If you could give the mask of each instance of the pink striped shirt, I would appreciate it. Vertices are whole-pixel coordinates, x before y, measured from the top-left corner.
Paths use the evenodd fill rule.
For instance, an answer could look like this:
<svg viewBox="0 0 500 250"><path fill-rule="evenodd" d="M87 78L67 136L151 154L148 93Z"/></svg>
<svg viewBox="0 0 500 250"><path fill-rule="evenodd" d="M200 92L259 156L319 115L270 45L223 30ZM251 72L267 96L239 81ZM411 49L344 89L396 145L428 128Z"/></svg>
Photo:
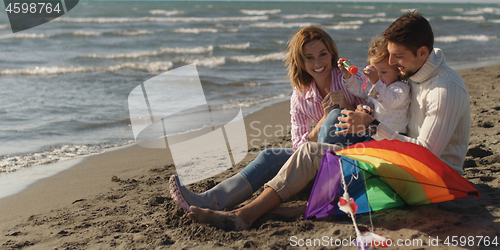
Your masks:
<svg viewBox="0 0 500 250"><path fill-rule="evenodd" d="M309 140L308 136L311 131L311 122L319 123L324 114L324 110L321 103L323 100L314 81L306 92L301 92L295 88L291 98L291 107L290 111L292 128L291 129L291 133L293 145L293 150L295 150L304 143ZM346 101L350 104L355 107L359 104L366 103L367 100L353 96L342 83L343 73L337 68L332 69L332 82L330 90L342 90L344 94ZM365 77L359 72L355 75L358 81L364 81Z"/></svg>

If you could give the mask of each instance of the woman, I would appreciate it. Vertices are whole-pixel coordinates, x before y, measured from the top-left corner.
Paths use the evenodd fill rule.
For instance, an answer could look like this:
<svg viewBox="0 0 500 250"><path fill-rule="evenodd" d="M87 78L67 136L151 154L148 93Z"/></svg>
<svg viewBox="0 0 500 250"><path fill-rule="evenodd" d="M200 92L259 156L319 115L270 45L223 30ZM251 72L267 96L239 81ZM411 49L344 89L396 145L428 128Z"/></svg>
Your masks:
<svg viewBox="0 0 500 250"><path fill-rule="evenodd" d="M197 195L181 185L177 176L171 176L169 183L171 198L186 211L190 212L190 206L220 210L237 205L251 197L253 193L274 177L295 150L307 141L320 142L344 141L343 135L339 136L334 134L335 126L322 126L324 122L331 125L338 122L337 118L340 114L340 110L345 108L353 110L358 104L365 103L365 101L350 94L342 83L342 73L338 67L338 52L335 42L324 30L311 26L301 29L291 38L285 51L288 55L285 59L285 64L294 90L291 99L291 116L293 148L271 148L263 151L246 167L239 173L225 180L206 192ZM356 76L360 81L364 81L363 75L359 72ZM311 130L311 122L317 123L316 127Z"/></svg>

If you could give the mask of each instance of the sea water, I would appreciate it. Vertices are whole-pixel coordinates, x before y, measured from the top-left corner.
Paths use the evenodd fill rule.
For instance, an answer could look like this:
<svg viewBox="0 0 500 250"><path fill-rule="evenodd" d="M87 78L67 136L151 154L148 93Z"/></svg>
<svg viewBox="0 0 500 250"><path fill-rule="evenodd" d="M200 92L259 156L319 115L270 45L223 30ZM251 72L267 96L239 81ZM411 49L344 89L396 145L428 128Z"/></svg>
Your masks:
<svg viewBox="0 0 500 250"><path fill-rule="evenodd" d="M457 68L486 65L500 62L500 4L385 3L296 2L166 1L80 1L78 5L65 15L45 24L17 33L12 33L5 9L0 10L0 170L0 186L17 177L10 173L25 168L34 169L40 166L100 153L108 149L134 143L134 137L130 123L127 99L133 89L149 79L167 71L190 64L196 65L206 98L213 112L225 113L240 108L245 115L277 102L287 100L292 92L283 61L287 40L300 28L311 25L320 26L330 34L337 44L340 55L359 67L366 65L367 50L370 39L384 30L398 17L407 11L418 10L431 22L435 37L435 46L444 50L448 64ZM194 118L185 130L195 130L205 126L196 120L196 115L190 114ZM189 100L190 94L174 89L175 94Z"/></svg>

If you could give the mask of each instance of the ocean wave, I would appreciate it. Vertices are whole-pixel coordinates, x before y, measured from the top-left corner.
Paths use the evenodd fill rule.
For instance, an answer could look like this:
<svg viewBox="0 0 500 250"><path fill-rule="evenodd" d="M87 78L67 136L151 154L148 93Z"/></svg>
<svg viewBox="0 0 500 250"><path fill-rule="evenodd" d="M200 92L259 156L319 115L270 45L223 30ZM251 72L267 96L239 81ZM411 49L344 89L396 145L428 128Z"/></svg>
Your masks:
<svg viewBox="0 0 500 250"><path fill-rule="evenodd" d="M152 34L156 33L154 31L146 30L138 30L136 31L126 31L116 32L115 34L127 36L136 36L141 35Z"/></svg>
<svg viewBox="0 0 500 250"><path fill-rule="evenodd" d="M395 18L372 18L368 20L370 21L368 22L372 23L387 22L391 23L395 21L397 19Z"/></svg>
<svg viewBox="0 0 500 250"><path fill-rule="evenodd" d="M211 58L192 59L182 59L183 62L188 64L192 64L194 63L197 67L201 67L212 68L226 64L226 58L224 57L209 57Z"/></svg>
<svg viewBox="0 0 500 250"><path fill-rule="evenodd" d="M113 18L104 17L88 18L74 18L62 17L52 20L53 21L61 22L84 23L118 23L141 22L212 22L235 21L251 21L268 20L269 16L249 16L245 17L149 17L127 18L125 17L121 18L117 17Z"/></svg>
<svg viewBox="0 0 500 250"><path fill-rule="evenodd" d="M277 44L280 45L286 44L287 41L283 40L272 40L272 42Z"/></svg>
<svg viewBox="0 0 500 250"><path fill-rule="evenodd" d="M101 71L112 72L117 71L122 69L126 69L140 71L145 71L151 73L160 73L168 70L173 68L173 63L168 61L159 61L155 62L148 62L134 63L130 62L111 66L99 67L71 66L60 66L42 67L15 69L0 70L0 75L15 75L38 76L46 76L63 74L70 73L80 73L92 71Z"/></svg>
<svg viewBox="0 0 500 250"><path fill-rule="evenodd" d="M358 25L343 25L339 24L339 25L328 26L324 26L323 28L328 29L339 30L354 29L358 29L362 26Z"/></svg>
<svg viewBox="0 0 500 250"><path fill-rule="evenodd" d="M488 20L488 22L495 23L500 23L500 19L490 19L492 20Z"/></svg>
<svg viewBox="0 0 500 250"><path fill-rule="evenodd" d="M401 9L400 12L405 13L411 12L418 11L418 9Z"/></svg>
<svg viewBox="0 0 500 250"><path fill-rule="evenodd" d="M366 14L362 14L348 13L344 13L340 15L343 17L351 17L366 18L381 17L385 17L386 15L386 13L384 12L379 12L381 13Z"/></svg>
<svg viewBox="0 0 500 250"><path fill-rule="evenodd" d="M279 95L267 98L260 99L248 98L236 100L231 101L231 103L222 105L223 106L218 107L214 107L213 110L226 110L233 109L241 107L249 107L253 106L269 101L279 99L283 99L287 97L287 95L285 94L281 94Z"/></svg>
<svg viewBox="0 0 500 250"><path fill-rule="evenodd" d="M497 36L477 35L464 35L460 36L440 36L435 38L435 41L438 42L450 43L455 42L462 40L468 40L472 41L485 42L493 40L498 40L498 38Z"/></svg>
<svg viewBox="0 0 500 250"><path fill-rule="evenodd" d="M281 9L263 10L249 10L241 9L240 12L247 15L256 15L260 16L270 14L276 14L281 12Z"/></svg>
<svg viewBox="0 0 500 250"><path fill-rule="evenodd" d="M0 172L13 172L20 169L33 166L49 164L91 155L99 154L110 148L121 146L132 143L134 141L129 141L124 143L118 144L86 145L65 145L52 148L45 151L25 154L0 156Z"/></svg>
<svg viewBox="0 0 500 250"><path fill-rule="evenodd" d="M249 25L250 27L269 28L301 28L313 25L319 25L316 23L294 23L274 22L262 22L260 23L254 23Z"/></svg>
<svg viewBox="0 0 500 250"><path fill-rule="evenodd" d="M484 7L486 8L480 8L473 10L467 11L463 11L463 14L470 15L476 15L489 14L493 14L500 15L500 8L488 7Z"/></svg>
<svg viewBox="0 0 500 250"><path fill-rule="evenodd" d="M72 34L76 36L99 36L103 34L102 32L91 31L79 30L72 33Z"/></svg>
<svg viewBox="0 0 500 250"><path fill-rule="evenodd" d="M0 29L6 29L12 27L8 24L3 24L5 25L0 25Z"/></svg>
<svg viewBox="0 0 500 250"><path fill-rule="evenodd" d="M173 30L174 33L190 33L194 34L203 33L217 33L218 31L217 29L209 28L181 28Z"/></svg>
<svg viewBox="0 0 500 250"><path fill-rule="evenodd" d="M0 36L0 39L18 38L21 39L37 39L50 37L53 35L48 34L44 34L26 33L22 34L18 33L14 34L11 34Z"/></svg>
<svg viewBox="0 0 500 250"><path fill-rule="evenodd" d="M238 62L251 63L258 63L266 61L279 61L284 59L286 57L280 52L276 52L278 53L273 53L265 55L261 55L257 56L256 55L242 56L236 56L230 57L230 59Z"/></svg>
<svg viewBox="0 0 500 250"><path fill-rule="evenodd" d="M205 47L201 46L200 47L188 48L177 47L173 48L167 47L161 47L160 49L151 51L143 51L137 52L125 53L106 55L92 54L84 55L81 57L94 58L117 59L131 58L148 57L152 57L164 54L199 54L208 53L213 51L213 46L210 45Z"/></svg>
<svg viewBox="0 0 500 250"><path fill-rule="evenodd" d="M240 44L230 44L218 45L219 48L226 49L242 50L250 48L250 42L246 42L248 43Z"/></svg>
<svg viewBox="0 0 500 250"><path fill-rule="evenodd" d="M442 16L442 19L445 20L459 20L468 21L477 22L481 22L485 21L485 20L484 16Z"/></svg>
<svg viewBox="0 0 500 250"><path fill-rule="evenodd" d="M153 15L162 15L169 16L181 14L185 14L184 13L183 11L174 10L170 11L164 10L150 10L149 13Z"/></svg>
<svg viewBox="0 0 500 250"><path fill-rule="evenodd" d="M348 21L340 22L336 25L330 26L325 26L322 28L329 29L339 30L352 29L359 29L364 22L361 20L357 20L355 21Z"/></svg>
<svg viewBox="0 0 500 250"><path fill-rule="evenodd" d="M313 18L318 18L320 19L325 18L323 19L329 18L333 18L334 16L334 14L298 14L294 15L283 15L282 18L287 19L296 19Z"/></svg>

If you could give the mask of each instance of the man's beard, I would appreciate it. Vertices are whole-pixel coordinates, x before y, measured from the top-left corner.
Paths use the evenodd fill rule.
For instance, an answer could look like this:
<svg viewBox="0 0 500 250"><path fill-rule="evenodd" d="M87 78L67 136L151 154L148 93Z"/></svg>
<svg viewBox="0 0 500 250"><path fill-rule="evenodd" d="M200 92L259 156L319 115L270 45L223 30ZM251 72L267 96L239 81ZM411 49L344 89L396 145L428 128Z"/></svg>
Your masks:
<svg viewBox="0 0 500 250"><path fill-rule="evenodd" d="M402 81L407 81L411 76L415 75L416 71L415 72L413 71L405 73L404 73L400 71L400 77Z"/></svg>

